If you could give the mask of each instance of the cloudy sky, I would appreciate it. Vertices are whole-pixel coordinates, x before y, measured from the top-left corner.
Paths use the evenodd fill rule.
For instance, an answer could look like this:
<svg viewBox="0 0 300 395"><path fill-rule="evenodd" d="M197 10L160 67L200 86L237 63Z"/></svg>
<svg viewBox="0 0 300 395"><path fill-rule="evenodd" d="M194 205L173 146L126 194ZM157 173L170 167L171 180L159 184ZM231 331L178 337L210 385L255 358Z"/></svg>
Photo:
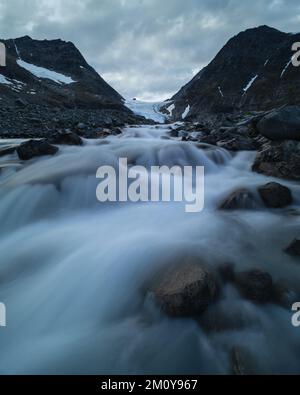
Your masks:
<svg viewBox="0 0 300 395"><path fill-rule="evenodd" d="M300 31L300 0L0 0L0 38L12 38L27 35L37 39L48 39L59 38L74 42L92 66L116 89L125 97L136 97L147 100L157 100L167 98L173 94L197 72L212 59L230 37L247 28L266 24L288 32Z"/></svg>

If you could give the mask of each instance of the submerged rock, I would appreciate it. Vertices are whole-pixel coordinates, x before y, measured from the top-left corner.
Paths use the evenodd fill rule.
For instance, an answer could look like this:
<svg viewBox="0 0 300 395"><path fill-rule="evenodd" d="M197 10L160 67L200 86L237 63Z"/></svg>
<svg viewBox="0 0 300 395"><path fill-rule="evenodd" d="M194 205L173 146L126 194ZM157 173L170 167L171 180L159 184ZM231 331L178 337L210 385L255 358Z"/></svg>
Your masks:
<svg viewBox="0 0 300 395"><path fill-rule="evenodd" d="M293 200L292 195L290 189L276 182L272 182L258 188L258 191L266 207L273 208L283 208L288 206L292 204Z"/></svg>
<svg viewBox="0 0 300 395"><path fill-rule="evenodd" d="M255 205L254 197L252 193L246 189L239 189L239 190L232 192L228 197L223 200L219 206L219 210L230 210L245 209L249 209L254 207Z"/></svg>
<svg viewBox="0 0 300 395"><path fill-rule="evenodd" d="M259 269L255 269L235 274L235 283L242 296L252 301L259 303L265 303L273 301L273 283L272 276L268 273Z"/></svg>
<svg viewBox="0 0 300 395"><path fill-rule="evenodd" d="M300 257L300 241L299 239L295 239L285 250L286 253L292 256Z"/></svg>
<svg viewBox="0 0 300 395"><path fill-rule="evenodd" d="M35 157L47 155L54 155L58 152L58 148L52 145L44 139L45 140L31 140L21 144L18 148L17 146L17 151L18 155L21 160L29 160Z"/></svg>
<svg viewBox="0 0 300 395"><path fill-rule="evenodd" d="M217 294L217 283L212 273L202 265L193 260L188 260L181 266L174 268L165 274L154 290L155 299L157 303L164 312L171 316L179 317L182 316L193 316L203 312L215 299Z"/></svg>

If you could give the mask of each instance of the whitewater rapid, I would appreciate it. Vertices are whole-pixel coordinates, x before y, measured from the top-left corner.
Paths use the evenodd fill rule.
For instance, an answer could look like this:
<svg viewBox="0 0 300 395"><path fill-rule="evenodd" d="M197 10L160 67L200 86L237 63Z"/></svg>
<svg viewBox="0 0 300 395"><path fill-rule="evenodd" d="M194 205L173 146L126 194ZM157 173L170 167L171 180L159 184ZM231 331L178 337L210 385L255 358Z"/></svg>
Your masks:
<svg viewBox="0 0 300 395"><path fill-rule="evenodd" d="M300 266L282 252L283 248L299 234L299 217L288 210L266 210L261 207L256 191L257 186L267 182L271 179L250 171L255 152L243 152L233 155L219 148L204 146L168 138L169 125L145 126L125 128L122 135L110 137L105 140L85 140L83 147L61 147L58 154L21 163L15 154L0 158L0 252L0 301L5 303L7 310L7 328L0 328L0 373L17 374L123 374L150 373L171 374L232 373L231 353L234 347L245 347L258 373L299 373L300 359L300 331L291 325L291 311L275 305L257 306L241 298L235 289L228 285L220 302L210 307L208 313L216 317L225 314L233 323L226 331L206 331L193 319L171 319L161 313L154 304L147 285L161 269L182 255L194 255L213 268L225 262L235 262L238 271L259 266L272 274L274 280L284 279L289 286L299 289ZM129 163L148 167L152 165L200 165L205 167L205 210L196 214L185 213L182 203L99 203L96 198L96 171L100 165L117 166L119 157L127 157ZM245 186L257 195L257 208L249 211L224 212L216 210L218 205L231 191ZM292 189L296 214L300 203L300 187L295 183L281 182Z"/></svg>

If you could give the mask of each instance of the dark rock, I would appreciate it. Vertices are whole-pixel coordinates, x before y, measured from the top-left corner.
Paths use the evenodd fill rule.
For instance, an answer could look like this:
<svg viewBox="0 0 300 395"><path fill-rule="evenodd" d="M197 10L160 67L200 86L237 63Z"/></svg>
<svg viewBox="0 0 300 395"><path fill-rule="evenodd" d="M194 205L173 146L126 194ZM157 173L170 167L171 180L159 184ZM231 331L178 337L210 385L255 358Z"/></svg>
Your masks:
<svg viewBox="0 0 300 395"><path fill-rule="evenodd" d="M164 312L171 316L179 317L182 316L193 316L203 312L215 299L217 294L217 286L215 278L209 270L192 260L184 262L181 266L174 268L164 275L155 288L154 292L155 298L157 303Z"/></svg>
<svg viewBox="0 0 300 395"><path fill-rule="evenodd" d="M287 107L276 110L268 114L264 117L258 122L257 127L258 131L265 137L271 140L296 140L300 141L300 106L287 106Z"/></svg>
<svg viewBox="0 0 300 395"><path fill-rule="evenodd" d="M76 127L81 130L83 130L87 128L87 125L86 124L81 122L82 123L78 123Z"/></svg>
<svg viewBox="0 0 300 395"><path fill-rule="evenodd" d="M26 107L28 103L24 100L20 98L17 98L15 101L16 106L22 107Z"/></svg>
<svg viewBox="0 0 300 395"><path fill-rule="evenodd" d="M273 208L283 208L288 206L292 204L293 200L291 191L286 187L276 182L272 182L258 188L258 191L266 207Z"/></svg>
<svg viewBox="0 0 300 395"><path fill-rule="evenodd" d="M70 131L66 131L64 132L57 132L47 139L47 140L50 144L65 145L74 145L78 146L83 145L83 142L81 138L76 134Z"/></svg>
<svg viewBox="0 0 300 395"><path fill-rule="evenodd" d="M281 178L283 179L298 180L300 179L300 145L298 142L290 141L285 141L281 143L268 143L264 145L258 153L252 168L253 171L269 176Z"/></svg>
<svg viewBox="0 0 300 395"><path fill-rule="evenodd" d="M292 256L299 257L300 257L300 241L299 239L295 239L285 250L286 253Z"/></svg>
<svg viewBox="0 0 300 395"><path fill-rule="evenodd" d="M290 309L290 307L295 299L295 292L289 289L289 288L285 283L284 281L277 281L273 286L273 302L285 308Z"/></svg>
<svg viewBox="0 0 300 395"><path fill-rule="evenodd" d="M217 145L222 148L232 151L251 151L256 149L256 147L254 143L250 138L240 137L235 137L229 140L222 140L217 142Z"/></svg>
<svg viewBox="0 0 300 395"><path fill-rule="evenodd" d="M225 199L223 201L219 206L219 210L229 210L246 209L250 209L254 207L255 207L255 203L253 194L249 191L246 189L240 189L232 193Z"/></svg>
<svg viewBox="0 0 300 395"><path fill-rule="evenodd" d="M39 156L50 155L54 155L58 152L58 148L50 144L45 140L30 140L30 141L23 143L17 148L17 152L20 159L23 160L29 160L35 157Z"/></svg>
<svg viewBox="0 0 300 395"><path fill-rule="evenodd" d="M273 282L272 278L270 274L259 269L247 271L245 272L237 273L235 277L235 283L243 297L252 301L259 303L264 303L271 302L273 298Z"/></svg>

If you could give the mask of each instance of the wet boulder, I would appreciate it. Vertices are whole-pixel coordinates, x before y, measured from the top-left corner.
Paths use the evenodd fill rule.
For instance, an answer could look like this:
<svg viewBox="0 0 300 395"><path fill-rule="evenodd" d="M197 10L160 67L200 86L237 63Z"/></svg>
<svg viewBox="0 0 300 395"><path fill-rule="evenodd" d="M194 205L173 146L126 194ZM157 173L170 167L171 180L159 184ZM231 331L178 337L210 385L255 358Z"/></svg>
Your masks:
<svg viewBox="0 0 300 395"><path fill-rule="evenodd" d="M257 128L261 135L271 140L295 140L300 141L300 106L287 106L287 107L275 110L268 114L263 117L257 124Z"/></svg>
<svg viewBox="0 0 300 395"><path fill-rule="evenodd" d="M283 208L288 206L292 204L293 200L292 195L290 189L280 184L275 182L271 182L258 188L258 192L266 207L271 208Z"/></svg>
<svg viewBox="0 0 300 395"><path fill-rule="evenodd" d="M31 140L23 143L18 147L17 148L17 153L20 159L23 160L29 160L35 157L43 156L48 155L54 155L58 152L58 148L52 145L44 139L42 140Z"/></svg>
<svg viewBox="0 0 300 395"><path fill-rule="evenodd" d="M273 281L272 276L268 273L259 269L254 269L248 271L237 273L235 277L235 284L243 297L254 302L259 303L267 303L273 301Z"/></svg>
<svg viewBox="0 0 300 395"><path fill-rule="evenodd" d="M276 142L276 143L269 142L263 146L257 154L253 165L252 170L258 173L274 177L291 180L300 180L300 143L293 141L285 141L281 143Z"/></svg>
<svg viewBox="0 0 300 395"><path fill-rule="evenodd" d="M61 145L72 145L79 146L83 145L83 142L81 138L76 134L70 131L63 131L61 132L57 132L47 139L47 140L50 144Z"/></svg>
<svg viewBox="0 0 300 395"><path fill-rule="evenodd" d="M194 316L201 313L206 310L209 305L215 300L217 293L217 284L214 275L205 267L201 264L199 264L192 260L188 260L181 265L182 266L175 267L164 274L154 289L154 294L156 302L163 312L174 317Z"/></svg>
<svg viewBox="0 0 300 395"><path fill-rule="evenodd" d="M229 210L246 209L250 209L255 207L255 201L254 196L249 190L245 189L240 189L238 190L233 192L221 202L219 206L219 210Z"/></svg>

